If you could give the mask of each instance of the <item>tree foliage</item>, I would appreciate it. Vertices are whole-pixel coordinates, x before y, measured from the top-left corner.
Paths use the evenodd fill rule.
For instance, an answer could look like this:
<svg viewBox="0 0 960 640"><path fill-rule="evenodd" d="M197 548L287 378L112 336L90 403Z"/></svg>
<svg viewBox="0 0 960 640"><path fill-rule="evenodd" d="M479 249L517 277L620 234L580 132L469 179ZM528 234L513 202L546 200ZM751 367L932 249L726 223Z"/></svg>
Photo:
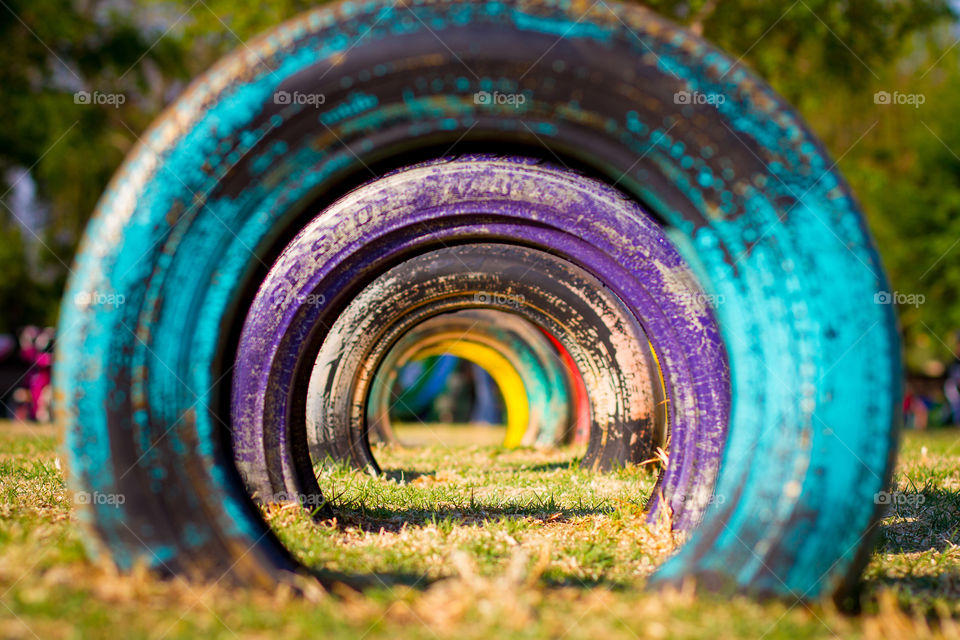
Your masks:
<svg viewBox="0 0 960 640"><path fill-rule="evenodd" d="M960 105L960 47L953 47L960 35L949 0L800 0L775 4L766 0L648 0L649 7L701 33L764 78L799 110L835 157L864 206L896 291L925 296L924 304L900 309L912 367L921 368L933 358L946 359L950 333L960 327L960 301L952 294L960 288L960 133L954 119ZM316 4L302 0L238 3L231 0L207 0L191 4L157 0L129 0L128 4L96 0L6 0L0 16L0 120L0 192L10 189L11 168L29 169L48 219L40 238L33 238L14 217L8 192L0 209L0 306L0 332L26 322L51 321L78 237L109 177L148 124L192 77L260 32ZM74 94L78 89L125 96L120 106L76 104ZM876 91L924 96L920 106L876 104Z"/></svg>

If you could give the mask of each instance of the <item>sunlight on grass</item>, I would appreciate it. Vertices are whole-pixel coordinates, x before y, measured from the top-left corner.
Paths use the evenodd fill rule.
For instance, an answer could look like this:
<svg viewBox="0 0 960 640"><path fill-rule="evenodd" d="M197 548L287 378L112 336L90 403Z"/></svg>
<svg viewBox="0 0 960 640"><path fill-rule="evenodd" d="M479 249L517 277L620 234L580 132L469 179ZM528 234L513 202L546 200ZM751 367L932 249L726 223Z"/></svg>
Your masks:
<svg viewBox="0 0 960 640"><path fill-rule="evenodd" d="M578 468L582 450L505 449L497 446L452 447L437 445L428 447L380 447L374 452L385 472L380 478L339 466L318 469L319 483L338 514L333 521L315 523L305 511L293 505L265 507L264 514L285 543L308 566L358 573L396 573L437 579L457 573L449 558L457 550L469 551L480 575L492 575L504 569L518 548L536 558L545 583L588 586L601 582L624 585L644 577L672 551L676 540L665 521L650 523L643 511L657 476L651 467L631 467L608 474L593 474Z"/></svg>
<svg viewBox="0 0 960 640"><path fill-rule="evenodd" d="M271 507L265 513L282 538L305 563L323 572L332 594L304 577L300 596L286 586L265 592L157 578L141 567L129 575L118 574L105 559L91 559L82 546L84 535L64 483L52 428L0 424L0 638L121 637L180 638L211 637L362 638L638 638L810 638L814 637L933 638L931 628L957 638L960 506L960 432L907 433L895 486L905 497L881 524L878 546L864 578L864 614L853 617L836 612L829 603L759 602L743 597L725 598L686 590L650 593L642 589L646 576L669 552L669 534L646 521L642 511L655 479L651 470L633 468L602 475L584 472L575 465L582 451L505 450L497 446L378 448L375 453L388 472L380 479L340 467L320 469L320 482L335 507L336 518L316 523L297 505ZM363 589L338 585L335 578Z"/></svg>

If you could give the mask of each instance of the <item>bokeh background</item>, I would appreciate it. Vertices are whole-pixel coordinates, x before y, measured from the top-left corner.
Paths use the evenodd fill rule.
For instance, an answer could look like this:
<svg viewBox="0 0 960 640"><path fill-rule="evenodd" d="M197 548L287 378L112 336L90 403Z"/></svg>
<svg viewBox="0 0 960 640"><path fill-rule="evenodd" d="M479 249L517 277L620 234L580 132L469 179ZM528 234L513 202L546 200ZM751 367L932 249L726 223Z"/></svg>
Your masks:
<svg viewBox="0 0 960 640"><path fill-rule="evenodd" d="M889 302L899 303L909 375L908 416L916 426L949 422L950 373L960 376L960 297L960 72L960 27L957 4L946 0L689 0L652 0L644 4L702 34L762 76L801 113L832 154L862 203L893 284ZM24 326L55 326L60 296L82 231L111 175L150 123L200 73L228 51L242 47L259 32L319 3L299 0L242 3L226 0L0 0L0 247L0 336L0 351L14 380L49 347L49 338L27 358L19 336Z"/></svg>

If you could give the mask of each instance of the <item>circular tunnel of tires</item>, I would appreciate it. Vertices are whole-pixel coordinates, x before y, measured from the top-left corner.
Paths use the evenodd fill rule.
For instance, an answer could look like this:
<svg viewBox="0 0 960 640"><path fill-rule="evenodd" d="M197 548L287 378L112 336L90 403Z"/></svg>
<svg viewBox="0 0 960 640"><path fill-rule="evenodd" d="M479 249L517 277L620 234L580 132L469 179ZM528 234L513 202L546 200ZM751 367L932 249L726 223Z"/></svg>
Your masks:
<svg viewBox="0 0 960 640"><path fill-rule="evenodd" d="M326 504L313 466L324 459L380 473L372 442L397 440L389 415L396 375L405 365L455 355L489 372L504 401L505 447L583 443L582 467L596 473L662 456L666 461L648 505L650 519L666 516L687 542L653 574L653 586L694 580L707 588L804 599L854 594L880 512L873 495L887 488L896 448L901 353L892 306L873 303L888 286L862 214L834 163L796 114L759 79L706 42L641 7L611 2L425 0L400 3L373 0L328 4L281 25L226 58L194 83L147 131L110 183L86 231L62 309L55 379L58 420L65 428L71 484L81 491L125 494L123 505L88 504L80 516L121 569L143 561L163 573L268 587L304 571L264 522L257 505L293 499L308 507ZM123 295L123 305L91 305L90 292ZM428 380L407 395L431 397Z"/></svg>

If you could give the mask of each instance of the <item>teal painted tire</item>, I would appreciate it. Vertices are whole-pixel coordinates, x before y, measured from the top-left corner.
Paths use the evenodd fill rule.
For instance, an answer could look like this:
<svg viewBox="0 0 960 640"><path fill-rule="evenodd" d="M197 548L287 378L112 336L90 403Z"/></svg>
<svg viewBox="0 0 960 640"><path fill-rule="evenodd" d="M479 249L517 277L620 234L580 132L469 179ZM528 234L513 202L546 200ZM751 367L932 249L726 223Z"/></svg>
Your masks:
<svg viewBox="0 0 960 640"><path fill-rule="evenodd" d="M720 476L714 488L708 471L688 490L668 486L670 508L679 513L686 499L712 503L686 545L653 577L656 584L692 578L713 587L799 598L850 594L870 551L871 530L882 512L873 495L887 487L893 466L900 392L899 345L893 308L874 301L888 287L859 209L834 164L797 116L766 86L702 40L639 7L603 2L582 13L565 3L428 1L401 8L379 1L326 6L285 24L235 53L198 80L143 137L105 192L82 243L62 308L55 378L58 422L65 428L71 487L96 494L123 494L125 503L92 502L80 515L123 569L140 559L166 573L268 586L299 569L262 521L242 485L229 448L230 375L245 311L276 255L312 216L365 179L451 150L521 153L567 164L619 188L662 224L714 302L730 367L733 407ZM706 381L695 379L673 389L699 399L684 405L682 419L710 418L729 399L704 393ZM673 449L719 448L723 428L709 440L671 441ZM688 299L690 313L703 312L706 300ZM297 97L323 94L322 106ZM713 96L708 105L689 97Z"/></svg>

